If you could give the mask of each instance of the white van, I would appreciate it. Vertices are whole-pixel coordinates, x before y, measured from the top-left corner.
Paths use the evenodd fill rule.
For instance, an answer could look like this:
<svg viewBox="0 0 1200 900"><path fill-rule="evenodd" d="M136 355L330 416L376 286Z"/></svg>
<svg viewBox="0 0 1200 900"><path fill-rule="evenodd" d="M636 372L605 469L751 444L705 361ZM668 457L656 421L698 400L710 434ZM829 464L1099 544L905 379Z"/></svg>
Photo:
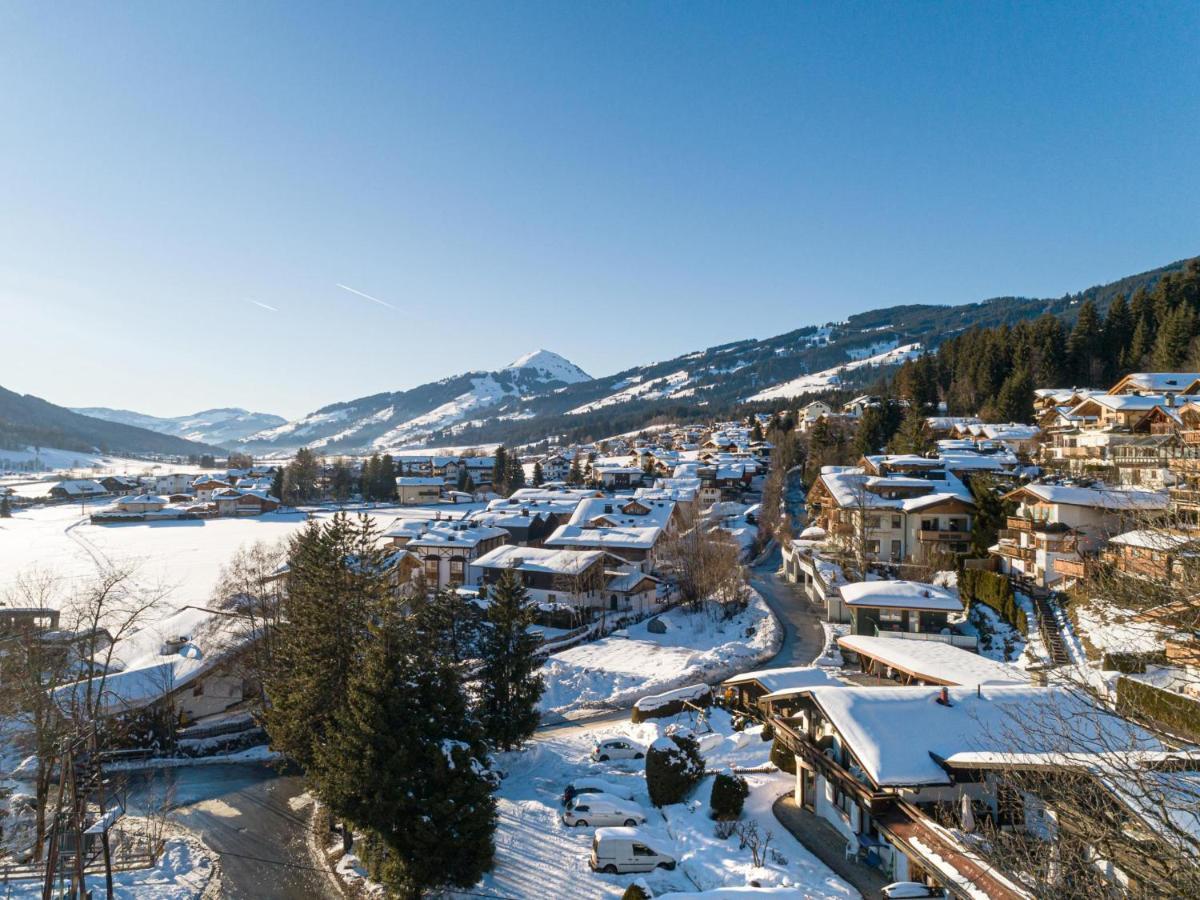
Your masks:
<svg viewBox="0 0 1200 900"><path fill-rule="evenodd" d="M575 797L581 794L605 793L627 800L634 800L634 792L630 787L605 779L589 777L583 777L572 780L566 787L563 794L561 804L565 806Z"/></svg>
<svg viewBox="0 0 1200 900"><path fill-rule="evenodd" d="M567 805L562 814L563 821L567 826L576 827L625 825L632 826L644 823L646 818L642 807L637 803L607 794L599 793L578 795Z"/></svg>
<svg viewBox="0 0 1200 900"><path fill-rule="evenodd" d="M597 829L594 836L589 863L591 870L614 874L648 872L658 868L673 870L676 866L675 859L654 849L647 837L635 827L606 827Z"/></svg>

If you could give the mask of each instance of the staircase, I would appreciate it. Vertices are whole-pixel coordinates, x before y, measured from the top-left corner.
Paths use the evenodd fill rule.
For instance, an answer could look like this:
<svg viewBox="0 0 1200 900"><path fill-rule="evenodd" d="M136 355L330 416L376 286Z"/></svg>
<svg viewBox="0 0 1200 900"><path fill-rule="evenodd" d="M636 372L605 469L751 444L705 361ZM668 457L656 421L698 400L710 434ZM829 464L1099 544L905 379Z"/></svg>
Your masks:
<svg viewBox="0 0 1200 900"><path fill-rule="evenodd" d="M1054 665L1067 665L1072 661L1068 653L1058 625L1053 604L1057 602L1048 593L1043 592L1031 596L1035 609L1040 634Z"/></svg>

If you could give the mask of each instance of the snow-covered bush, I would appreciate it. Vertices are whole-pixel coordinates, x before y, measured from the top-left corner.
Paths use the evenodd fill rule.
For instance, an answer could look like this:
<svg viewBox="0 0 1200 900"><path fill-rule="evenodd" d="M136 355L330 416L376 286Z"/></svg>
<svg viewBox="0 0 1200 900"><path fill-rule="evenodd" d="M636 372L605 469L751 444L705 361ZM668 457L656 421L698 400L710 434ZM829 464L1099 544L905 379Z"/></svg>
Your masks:
<svg viewBox="0 0 1200 900"><path fill-rule="evenodd" d="M749 793L749 789L746 779L740 776L718 773L714 780L710 800L710 813L713 818L719 820L725 819L734 820L740 817L745 800Z"/></svg>
<svg viewBox="0 0 1200 900"><path fill-rule="evenodd" d="M641 886L637 881L628 886L622 895L622 900L649 900L650 895L647 892L645 888Z"/></svg>
<svg viewBox="0 0 1200 900"><path fill-rule="evenodd" d="M694 734L688 730L681 730L656 740L650 747L646 755L646 781L651 802L657 807L680 802L685 799L704 774L705 766L699 750L699 743Z"/></svg>
<svg viewBox="0 0 1200 900"><path fill-rule="evenodd" d="M774 742L770 754L770 762L782 771L792 774L796 774L795 756L781 742L777 736Z"/></svg>

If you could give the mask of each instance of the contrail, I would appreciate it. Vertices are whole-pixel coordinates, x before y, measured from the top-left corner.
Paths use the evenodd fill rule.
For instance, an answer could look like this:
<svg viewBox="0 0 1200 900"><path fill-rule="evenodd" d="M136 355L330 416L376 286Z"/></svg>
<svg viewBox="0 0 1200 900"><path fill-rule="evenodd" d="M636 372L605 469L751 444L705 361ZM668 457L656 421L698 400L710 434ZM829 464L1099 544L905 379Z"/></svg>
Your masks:
<svg viewBox="0 0 1200 900"><path fill-rule="evenodd" d="M249 300L249 302L263 309L273 312L280 312L277 308L262 302L255 300Z"/></svg>
<svg viewBox="0 0 1200 900"><path fill-rule="evenodd" d="M375 297L346 285L338 283L336 287L364 298L382 306L395 310L397 308L386 301Z"/></svg>

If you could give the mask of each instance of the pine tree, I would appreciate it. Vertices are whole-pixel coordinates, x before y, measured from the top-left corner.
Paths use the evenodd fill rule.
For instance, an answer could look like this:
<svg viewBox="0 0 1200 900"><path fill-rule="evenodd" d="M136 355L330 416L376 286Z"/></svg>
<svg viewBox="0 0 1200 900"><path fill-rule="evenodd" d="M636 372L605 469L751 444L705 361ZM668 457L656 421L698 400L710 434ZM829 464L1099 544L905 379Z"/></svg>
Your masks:
<svg viewBox="0 0 1200 900"><path fill-rule="evenodd" d="M458 666L439 654L398 610L390 610L371 628L328 737L317 749L317 792L336 815L367 831L373 845L381 845L386 854L380 869L390 889L403 897L418 898L433 888L472 887L493 863L496 813L482 732L471 714Z"/></svg>
<svg viewBox="0 0 1200 900"><path fill-rule="evenodd" d="M991 417L997 421L1008 422L1030 422L1033 418L1033 382L1028 369L1017 369L1005 381L996 397L995 403L991 408Z"/></svg>
<svg viewBox="0 0 1200 900"><path fill-rule="evenodd" d="M496 448L492 480L492 490L502 496L507 496L509 492L507 488L507 477L509 473L508 454L503 444Z"/></svg>
<svg viewBox="0 0 1200 900"><path fill-rule="evenodd" d="M934 448L934 442L926 420L920 409L914 404L909 407L899 429L893 437L888 446L891 453L924 455Z"/></svg>
<svg viewBox="0 0 1200 900"><path fill-rule="evenodd" d="M505 482L506 490L508 494L525 486L525 476L524 469L519 457L514 453L510 453L507 458L507 466Z"/></svg>
<svg viewBox="0 0 1200 900"><path fill-rule="evenodd" d="M320 463L313 451L301 447L286 468L280 492L286 496L279 498L289 504L317 499L319 495L318 481L320 473Z"/></svg>
<svg viewBox="0 0 1200 900"><path fill-rule="evenodd" d="M379 478L380 458L378 454L374 454L363 463L360 479L360 487L363 499L369 501L379 499L377 495Z"/></svg>
<svg viewBox="0 0 1200 900"><path fill-rule="evenodd" d="M1099 358L1102 348L1102 330L1099 316L1093 301L1089 300L1082 305L1075 325L1067 341L1066 348L1070 379L1073 385L1090 385L1093 381L1093 375L1100 372Z"/></svg>
<svg viewBox="0 0 1200 900"><path fill-rule="evenodd" d="M285 474L284 467L280 466L275 469L272 476L272 482L270 494L282 503L289 501L285 498Z"/></svg>
<svg viewBox="0 0 1200 900"><path fill-rule="evenodd" d="M764 439L764 435L761 424L755 416L751 433L751 440L755 442L762 442Z"/></svg>
<svg viewBox="0 0 1200 900"><path fill-rule="evenodd" d="M517 572L505 569L491 592L486 624L481 642L480 692L479 705L480 718L488 738L496 747L506 750L516 747L533 734L539 720L537 705L545 687L540 670L542 660L538 652L539 640L528 631L535 618L535 611Z"/></svg>
<svg viewBox="0 0 1200 900"><path fill-rule="evenodd" d="M543 468L540 461L535 461L532 476L532 482L535 487L540 486L544 483L545 479L544 478Z"/></svg>
<svg viewBox="0 0 1200 900"><path fill-rule="evenodd" d="M393 501L397 498L396 481L396 469L391 454L386 454L381 457L376 475L376 499L387 502Z"/></svg>
<svg viewBox="0 0 1200 900"><path fill-rule="evenodd" d="M1117 380L1122 360L1132 336L1134 327L1127 300L1122 296L1118 296L1112 301L1105 319L1103 331L1103 358L1102 383L1106 385Z"/></svg>
<svg viewBox="0 0 1200 900"><path fill-rule="evenodd" d="M12 516L11 502L8 494L4 493L0 498L0 518L11 518Z"/></svg>
<svg viewBox="0 0 1200 900"><path fill-rule="evenodd" d="M582 484L584 479L583 473L580 464L578 454L573 456L566 481L568 485L574 486L578 486Z"/></svg>
<svg viewBox="0 0 1200 900"><path fill-rule="evenodd" d="M1196 317L1190 306L1180 304L1168 313L1159 330L1152 354L1152 362L1156 371L1177 371L1187 357L1191 339L1195 331Z"/></svg>
<svg viewBox="0 0 1200 900"><path fill-rule="evenodd" d="M379 531L373 520L362 515L355 520L340 512L324 524L312 522L292 540L289 550L286 598L280 623L276 630L274 660L264 684L269 703L264 716L272 746L298 762L307 771L314 766L316 747L326 739L332 716L344 700L349 674L355 663L358 647L369 621L379 613L390 594L388 578L382 566L386 553L378 548Z"/></svg>

